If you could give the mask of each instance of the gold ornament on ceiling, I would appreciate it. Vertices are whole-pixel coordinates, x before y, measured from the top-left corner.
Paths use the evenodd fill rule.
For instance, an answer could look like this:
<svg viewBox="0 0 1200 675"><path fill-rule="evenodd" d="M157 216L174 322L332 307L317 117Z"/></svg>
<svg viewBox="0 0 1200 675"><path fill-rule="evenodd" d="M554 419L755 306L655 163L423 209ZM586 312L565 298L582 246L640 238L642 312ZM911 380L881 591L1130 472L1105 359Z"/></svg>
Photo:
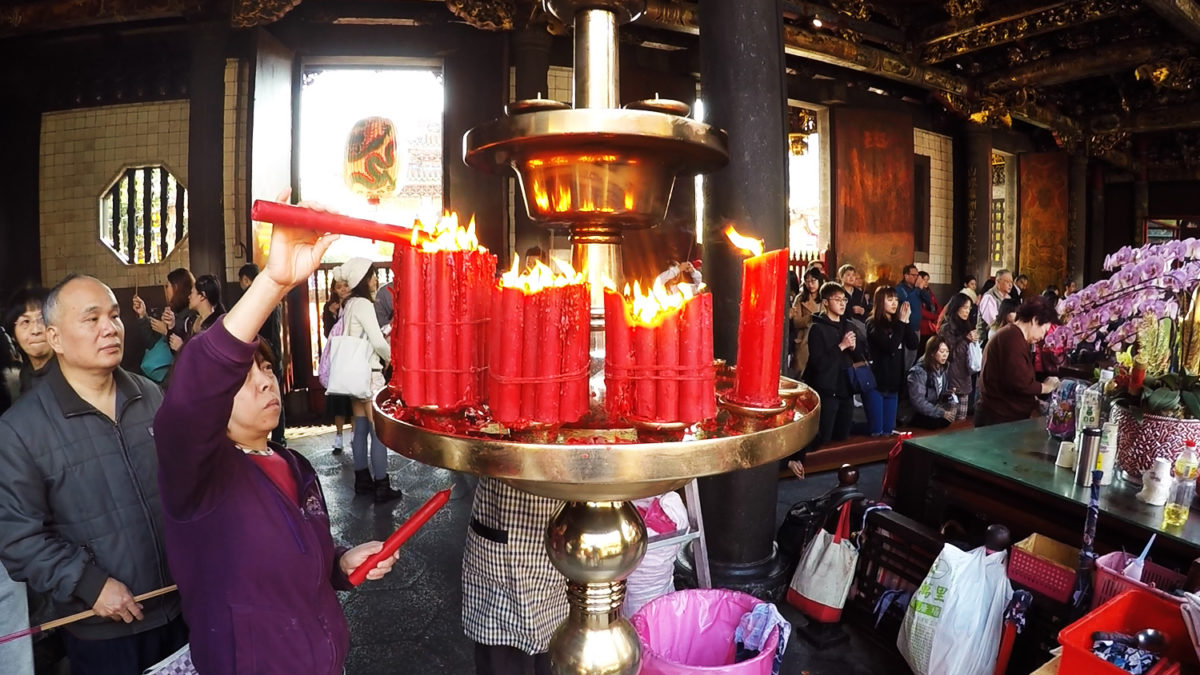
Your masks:
<svg viewBox="0 0 1200 675"><path fill-rule="evenodd" d="M231 21L232 28L243 29L272 24L281 19L290 11L300 4L300 0L234 0L232 8Z"/></svg>
<svg viewBox="0 0 1200 675"><path fill-rule="evenodd" d="M1089 134L1087 141L1087 146L1089 154L1100 157L1111 153L1115 150L1123 150L1129 143L1129 135L1127 131L1119 130Z"/></svg>
<svg viewBox="0 0 1200 675"><path fill-rule="evenodd" d="M865 21L869 19L871 14L871 6L867 0L831 0L831 4L832 8L842 14L854 19Z"/></svg>
<svg viewBox="0 0 1200 675"><path fill-rule="evenodd" d="M517 9L515 0L446 0L445 4L452 13L473 27L483 30L498 31L505 31L512 30L516 24Z"/></svg>
<svg viewBox="0 0 1200 675"><path fill-rule="evenodd" d="M1194 78L1200 75L1200 60L1193 57L1187 57L1179 60L1170 60L1164 59L1140 66L1134 72L1135 78L1140 81L1148 81L1157 89L1170 89L1180 91L1190 91L1193 87Z"/></svg>
<svg viewBox="0 0 1200 675"><path fill-rule="evenodd" d="M981 11L983 7L983 0L947 0L945 4L946 11L951 17L956 19L965 18L973 16Z"/></svg>

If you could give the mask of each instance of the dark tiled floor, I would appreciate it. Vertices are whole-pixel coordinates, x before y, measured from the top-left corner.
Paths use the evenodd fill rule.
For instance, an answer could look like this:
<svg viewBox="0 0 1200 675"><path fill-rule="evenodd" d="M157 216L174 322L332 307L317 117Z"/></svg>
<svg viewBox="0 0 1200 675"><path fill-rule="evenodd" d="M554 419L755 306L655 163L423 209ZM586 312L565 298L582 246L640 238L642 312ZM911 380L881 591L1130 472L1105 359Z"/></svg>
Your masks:
<svg viewBox="0 0 1200 675"><path fill-rule="evenodd" d="M351 649L347 667L348 675L389 675L416 673L423 675L469 675L474 672L471 643L463 636L460 617L461 598L460 579L462 548L470 512L470 499L460 480L455 492L457 496L404 546L393 574L341 597L351 629ZM349 449L340 457L330 454L332 434L301 429L289 433L290 445L306 455L319 473L329 503L334 539L352 544L371 539L382 539L432 494L456 481L452 472L425 466L393 453L388 460L393 483L405 492L401 502L376 507L369 497L357 497L352 490L353 470ZM854 675L908 673L907 669L894 653L873 645L861 635L851 632L851 643L825 652L817 652L796 636L789 642L782 675ZM803 481L788 480L779 483L778 519L782 519L791 503L824 493L837 484L834 474L820 474ZM882 476L882 465L863 467L861 482L867 495L877 494ZM796 626L805 620L785 604L780 611Z"/></svg>

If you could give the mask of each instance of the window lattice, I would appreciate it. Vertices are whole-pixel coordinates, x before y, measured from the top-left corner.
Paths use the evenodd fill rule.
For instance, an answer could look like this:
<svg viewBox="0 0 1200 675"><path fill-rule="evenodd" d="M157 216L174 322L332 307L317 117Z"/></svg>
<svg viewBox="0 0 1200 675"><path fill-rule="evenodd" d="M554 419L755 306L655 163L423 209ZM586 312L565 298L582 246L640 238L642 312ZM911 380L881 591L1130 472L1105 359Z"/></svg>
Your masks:
<svg viewBox="0 0 1200 675"><path fill-rule="evenodd" d="M128 168L118 175L100 200L99 237L125 264L150 264L162 262L186 236L188 226L187 189L161 164Z"/></svg>

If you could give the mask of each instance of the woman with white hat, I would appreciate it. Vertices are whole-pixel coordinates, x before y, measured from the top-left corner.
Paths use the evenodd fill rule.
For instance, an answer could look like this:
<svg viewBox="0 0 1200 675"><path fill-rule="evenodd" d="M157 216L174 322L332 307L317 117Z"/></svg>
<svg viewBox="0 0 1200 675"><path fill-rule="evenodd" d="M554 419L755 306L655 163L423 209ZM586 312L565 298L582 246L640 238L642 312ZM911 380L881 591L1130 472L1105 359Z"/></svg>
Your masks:
<svg viewBox="0 0 1200 675"><path fill-rule="evenodd" d="M365 337L371 345L372 390L377 391L384 386L382 370L390 360L390 346L379 325L374 306L374 297L378 283L369 260L362 258L352 258L334 271L334 278L343 278L352 290L343 304L344 335ZM392 488L387 475L387 449L376 435L369 419L371 402L367 399L352 399L353 435L351 446L355 470L355 492L359 494L373 494L376 503L382 503L401 498L401 492ZM368 464L368 437L370 448L370 460Z"/></svg>

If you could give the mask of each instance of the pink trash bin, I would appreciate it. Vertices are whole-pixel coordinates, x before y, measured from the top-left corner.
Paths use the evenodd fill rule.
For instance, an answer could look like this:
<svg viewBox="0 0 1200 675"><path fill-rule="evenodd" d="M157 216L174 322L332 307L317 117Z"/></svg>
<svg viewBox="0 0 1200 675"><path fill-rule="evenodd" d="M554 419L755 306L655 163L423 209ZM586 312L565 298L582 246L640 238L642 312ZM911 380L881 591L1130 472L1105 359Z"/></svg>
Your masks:
<svg viewBox="0 0 1200 675"><path fill-rule="evenodd" d="M756 657L735 664L735 632L741 617L763 601L750 595L726 589L693 589L674 592L657 598L641 608L631 619L642 646L641 675L676 675L690 673L733 675L771 675L774 656L779 639L778 628L773 629L763 649Z"/></svg>

